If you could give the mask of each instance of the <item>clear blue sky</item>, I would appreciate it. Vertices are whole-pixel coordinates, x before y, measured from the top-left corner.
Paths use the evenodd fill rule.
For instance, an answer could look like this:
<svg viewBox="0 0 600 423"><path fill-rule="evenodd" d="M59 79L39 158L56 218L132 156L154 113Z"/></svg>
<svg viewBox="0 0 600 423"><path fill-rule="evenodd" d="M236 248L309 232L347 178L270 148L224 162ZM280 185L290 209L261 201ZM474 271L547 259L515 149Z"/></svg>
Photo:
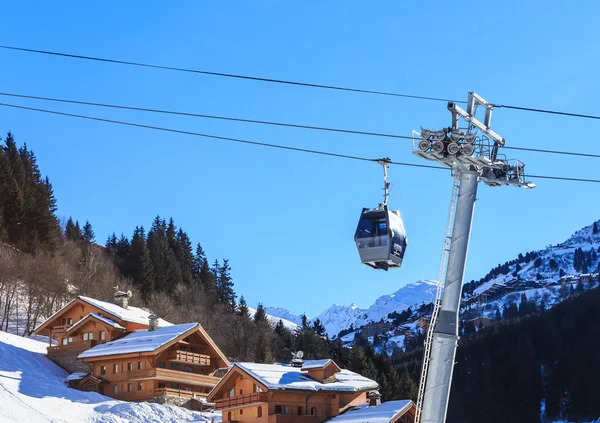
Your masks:
<svg viewBox="0 0 600 423"><path fill-rule="evenodd" d="M598 75L599 3L590 1L559 7L545 1L469 2L277 2L17 2L2 1L2 44L218 71L433 96L465 99L468 91L475 91L491 102L600 114ZM13 131L19 143L27 142L54 185L60 215L91 221L101 244L111 232L131 234L136 224L148 227L154 216L173 217L195 242L200 241L211 259L229 257L237 290L254 306L259 302L314 316L334 303L369 306L374 299L421 278L436 278L451 181L446 172L398 167L389 170L394 187L389 203L403 212L410 242L402 269L385 273L360 265L352 238L361 208L380 201L381 169L375 164L302 154L0 108L0 131ZM440 127L449 125L450 114L443 103L362 95L98 63L0 50L0 91L189 111L193 112L405 134L421 126ZM598 218L598 185L537 180L535 191L480 186L465 281L483 276L493 266L526 251L562 241L574 231ZM370 157L388 156L397 161L424 162L411 156L411 142L118 111L1 98L2 101L222 135ZM509 145L600 152L597 143L600 122L497 109L492 124ZM530 173L599 178L599 160L521 153Z"/></svg>

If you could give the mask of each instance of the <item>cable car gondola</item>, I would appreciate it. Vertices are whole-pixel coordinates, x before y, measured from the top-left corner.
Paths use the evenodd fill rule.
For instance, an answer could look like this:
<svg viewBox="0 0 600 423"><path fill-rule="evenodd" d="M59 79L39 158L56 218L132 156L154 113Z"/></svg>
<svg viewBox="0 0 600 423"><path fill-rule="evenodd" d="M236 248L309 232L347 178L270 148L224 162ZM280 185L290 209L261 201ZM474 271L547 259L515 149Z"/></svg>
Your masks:
<svg viewBox="0 0 600 423"><path fill-rule="evenodd" d="M360 258L362 263L374 268L385 270L401 267L407 244L406 232L399 211L390 210L387 205L388 193L390 185L387 179L387 169L390 159L382 159L377 162L384 167L384 202L374 209L363 208L354 238Z"/></svg>

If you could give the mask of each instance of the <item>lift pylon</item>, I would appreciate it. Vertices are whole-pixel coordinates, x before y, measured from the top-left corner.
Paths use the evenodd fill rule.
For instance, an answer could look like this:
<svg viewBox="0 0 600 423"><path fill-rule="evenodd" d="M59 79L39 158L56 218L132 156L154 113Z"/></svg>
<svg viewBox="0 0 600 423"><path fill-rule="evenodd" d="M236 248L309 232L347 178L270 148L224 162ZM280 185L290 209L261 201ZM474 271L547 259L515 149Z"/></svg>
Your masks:
<svg viewBox="0 0 600 423"><path fill-rule="evenodd" d="M447 106L452 114L452 126L436 131L421 128L418 138L413 138L413 154L431 161L435 161L451 168L454 179L453 190L440 267L440 285L443 277L444 287L440 302L438 294L426 338L415 423L445 423L451 385L451 381L459 335L458 319L463 278L466 262L478 182L482 181L489 186L507 185L533 189L535 185L525 180L525 165L518 160L509 160L499 153L499 148L505 145L505 140L490 129L493 106L475 93L469 92L466 112L451 101ZM484 123L476 119L476 112L479 105L485 108ZM465 122L465 128L459 127L459 117Z"/></svg>

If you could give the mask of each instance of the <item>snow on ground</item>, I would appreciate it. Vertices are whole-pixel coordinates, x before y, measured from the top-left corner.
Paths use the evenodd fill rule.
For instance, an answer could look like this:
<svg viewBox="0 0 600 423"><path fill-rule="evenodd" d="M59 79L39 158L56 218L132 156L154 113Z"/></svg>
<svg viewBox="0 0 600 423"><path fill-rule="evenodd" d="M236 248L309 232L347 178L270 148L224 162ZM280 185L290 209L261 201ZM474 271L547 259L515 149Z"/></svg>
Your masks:
<svg viewBox="0 0 600 423"><path fill-rule="evenodd" d="M96 393L78 391L67 387L63 382L67 373L45 357L47 342L0 332L0 422L5 423L32 423L43 422L62 423L99 422L114 423L211 422L211 417L217 417L214 422L220 421L220 416L190 411L180 407L146 403L131 403L114 400Z"/></svg>

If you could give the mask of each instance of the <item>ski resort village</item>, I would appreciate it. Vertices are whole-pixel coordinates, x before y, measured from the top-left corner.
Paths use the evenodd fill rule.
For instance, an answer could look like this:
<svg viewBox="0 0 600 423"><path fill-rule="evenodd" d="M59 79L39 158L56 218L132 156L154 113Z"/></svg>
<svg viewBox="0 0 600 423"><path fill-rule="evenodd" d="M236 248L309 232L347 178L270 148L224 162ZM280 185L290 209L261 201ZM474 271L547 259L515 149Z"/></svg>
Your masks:
<svg viewBox="0 0 600 423"><path fill-rule="evenodd" d="M3 2L0 80L0 423L600 423L600 180L598 52L600 2L374 2L330 1L272 2L190 1L166 2L30 2Z"/></svg>

